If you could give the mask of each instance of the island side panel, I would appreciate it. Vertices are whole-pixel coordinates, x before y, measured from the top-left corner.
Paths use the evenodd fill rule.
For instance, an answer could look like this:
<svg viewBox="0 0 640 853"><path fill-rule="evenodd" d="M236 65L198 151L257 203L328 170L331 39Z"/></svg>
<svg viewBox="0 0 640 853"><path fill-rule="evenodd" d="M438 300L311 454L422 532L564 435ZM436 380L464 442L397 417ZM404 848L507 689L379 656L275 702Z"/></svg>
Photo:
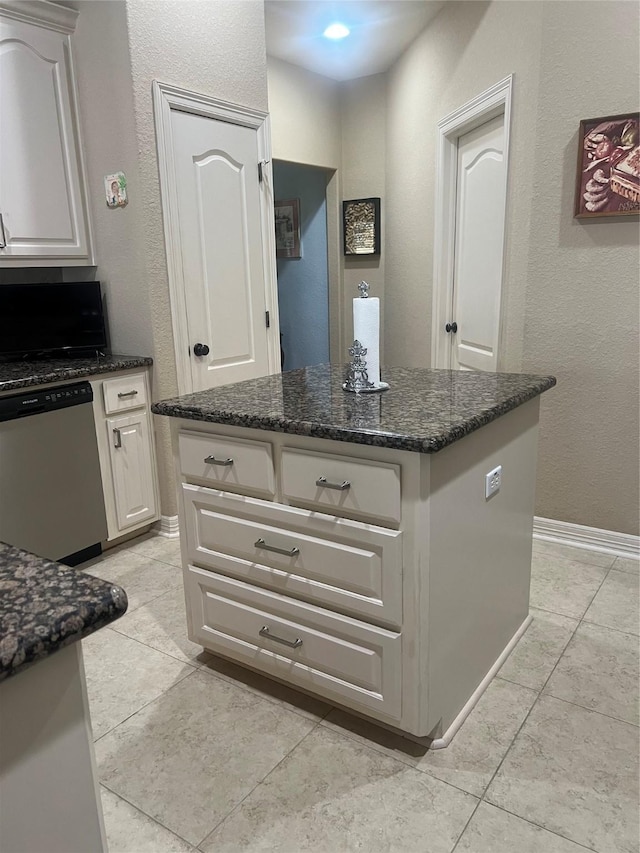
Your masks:
<svg viewBox="0 0 640 853"><path fill-rule="evenodd" d="M33 853L40 850L49 853L69 853L76 850L85 853L105 853L107 849L92 737L81 643L77 641L0 684L0 850L12 853Z"/></svg>
<svg viewBox="0 0 640 853"><path fill-rule="evenodd" d="M539 406L536 398L430 457L429 548L428 682L429 686L428 731L437 736L443 735L528 616ZM503 467L501 491L485 499L485 475L499 464Z"/></svg>

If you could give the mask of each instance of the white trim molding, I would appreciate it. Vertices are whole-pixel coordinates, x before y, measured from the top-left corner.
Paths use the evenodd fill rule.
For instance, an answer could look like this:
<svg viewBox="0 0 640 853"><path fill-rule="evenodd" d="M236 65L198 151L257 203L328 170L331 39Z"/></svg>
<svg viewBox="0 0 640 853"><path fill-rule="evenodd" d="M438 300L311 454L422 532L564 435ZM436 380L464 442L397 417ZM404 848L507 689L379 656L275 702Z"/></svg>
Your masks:
<svg viewBox="0 0 640 853"><path fill-rule="evenodd" d="M638 536L540 517L534 517L533 535L535 539L571 546L577 548L630 558L640 559L640 537Z"/></svg>
<svg viewBox="0 0 640 853"><path fill-rule="evenodd" d="M76 23L79 14L77 10L51 2L45 2L45 0L3 0L0 4L0 11L3 16L67 34L71 34L75 31Z"/></svg>
<svg viewBox="0 0 640 853"><path fill-rule="evenodd" d="M508 218L509 168L509 148L513 75L509 75L442 119L437 126L438 135L436 165L434 248L432 322L431 368L448 368L450 364L450 336L444 336L441 331L450 319L453 290L455 243L458 138L499 115L504 115L504 160L507 183L506 187L507 209L505 213L505 238L503 242L503 279L506 253L506 224ZM498 346L498 358L500 358L500 346ZM501 316L500 330L503 324Z"/></svg>
<svg viewBox="0 0 640 853"><path fill-rule="evenodd" d="M270 332L267 337L269 373L280 373L280 350L275 239L268 239L275 233L273 188L270 139L270 121L267 113L159 82L153 81L152 90L164 232L178 387L179 395L193 391L189 351L189 337L187 323L186 292L180 247L181 243L177 193L177 181L174 165L171 114L172 109L254 129L257 136L258 159L262 167L263 180L260 184L260 211L263 240L262 250L265 281L265 303L270 315Z"/></svg>
<svg viewBox="0 0 640 853"><path fill-rule="evenodd" d="M162 515L156 525L155 528L158 535L168 538L179 538L179 515L171 516Z"/></svg>

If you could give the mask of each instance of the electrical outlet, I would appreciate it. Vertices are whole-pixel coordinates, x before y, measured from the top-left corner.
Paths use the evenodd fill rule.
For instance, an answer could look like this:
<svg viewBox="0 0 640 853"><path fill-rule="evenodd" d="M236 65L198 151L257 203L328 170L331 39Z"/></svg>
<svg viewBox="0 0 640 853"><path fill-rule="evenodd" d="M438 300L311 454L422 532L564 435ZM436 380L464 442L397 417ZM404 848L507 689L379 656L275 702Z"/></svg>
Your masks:
<svg viewBox="0 0 640 853"><path fill-rule="evenodd" d="M485 498L488 499L494 495L500 490L502 477L502 466L500 465L495 468L485 475Z"/></svg>

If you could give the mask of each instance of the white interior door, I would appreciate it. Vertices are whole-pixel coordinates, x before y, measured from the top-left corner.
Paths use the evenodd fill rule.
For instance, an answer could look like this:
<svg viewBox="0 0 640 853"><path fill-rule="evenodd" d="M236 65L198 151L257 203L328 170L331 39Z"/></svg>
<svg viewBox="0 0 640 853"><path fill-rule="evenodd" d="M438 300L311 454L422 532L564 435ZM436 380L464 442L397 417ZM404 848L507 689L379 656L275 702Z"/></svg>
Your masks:
<svg viewBox="0 0 640 853"><path fill-rule="evenodd" d="M179 394L183 394L280 371L273 193L268 114L155 81L153 93L161 193Z"/></svg>
<svg viewBox="0 0 640 853"><path fill-rule="evenodd" d="M186 316L189 341L192 390L196 391L268 373L265 287L263 265L256 129L172 109L171 119L181 254L184 279Z"/></svg>
<svg viewBox="0 0 640 853"><path fill-rule="evenodd" d="M504 115L500 115L458 138L453 293L451 317L451 368L496 371L499 341L506 193L506 177Z"/></svg>

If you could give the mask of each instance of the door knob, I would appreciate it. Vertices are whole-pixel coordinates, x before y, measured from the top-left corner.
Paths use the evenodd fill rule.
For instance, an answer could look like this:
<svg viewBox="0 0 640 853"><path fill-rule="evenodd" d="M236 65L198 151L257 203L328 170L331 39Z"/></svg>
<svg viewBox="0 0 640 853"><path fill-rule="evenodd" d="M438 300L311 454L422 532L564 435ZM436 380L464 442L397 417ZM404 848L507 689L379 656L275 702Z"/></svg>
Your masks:
<svg viewBox="0 0 640 853"><path fill-rule="evenodd" d="M200 343L196 343L193 348L194 355L198 357L205 356L209 354L209 349L208 345Z"/></svg>
<svg viewBox="0 0 640 853"><path fill-rule="evenodd" d="M455 334L457 331L457 324L458 323L455 322L451 323L447 323L445 326L445 330L447 333L451 333Z"/></svg>

